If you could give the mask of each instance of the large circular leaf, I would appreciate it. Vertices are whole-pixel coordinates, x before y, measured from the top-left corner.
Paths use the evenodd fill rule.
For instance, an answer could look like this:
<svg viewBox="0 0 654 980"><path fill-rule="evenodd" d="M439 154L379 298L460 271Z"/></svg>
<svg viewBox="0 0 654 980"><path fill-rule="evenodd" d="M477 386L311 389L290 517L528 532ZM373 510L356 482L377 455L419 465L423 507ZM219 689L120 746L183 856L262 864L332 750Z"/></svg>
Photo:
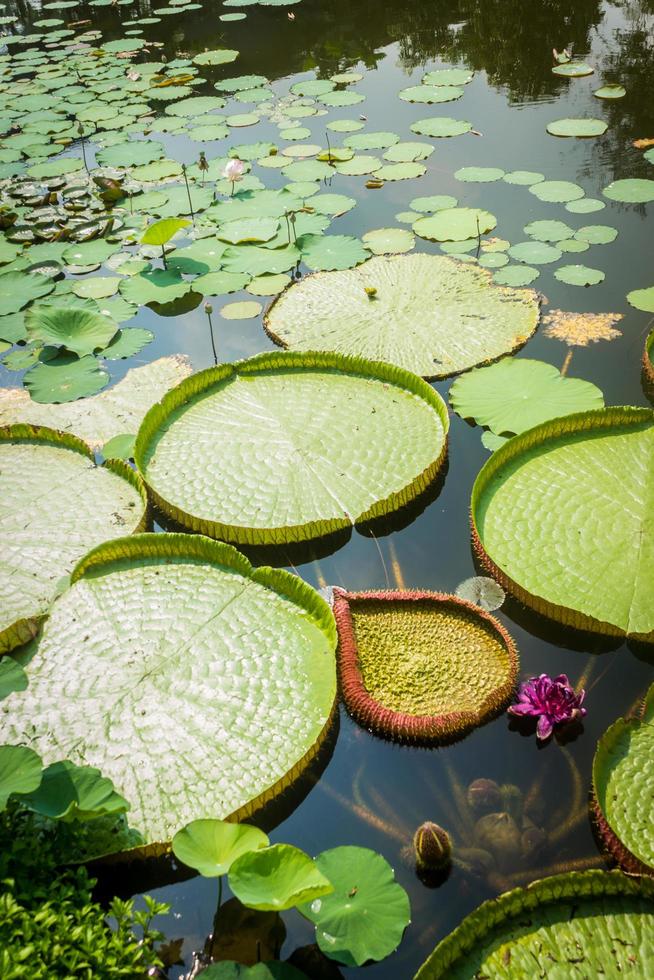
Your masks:
<svg viewBox="0 0 654 980"><path fill-rule="evenodd" d="M176 833L172 840L172 850L176 857L186 865L195 869L206 877L216 877L226 874L234 861L244 853L268 846L269 842L267 835L257 827L246 824L233 823L214 819L201 819L193 821Z"/></svg>
<svg viewBox="0 0 654 980"><path fill-rule="evenodd" d="M645 977L651 975L653 964L651 937L654 926L654 887L650 881L629 878L621 873L594 870L557 875L533 882L526 888L515 889L481 905L439 944L416 974L414 980L465 980L482 976L491 980L505 980L509 977L587 977L632 975Z"/></svg>
<svg viewBox="0 0 654 980"><path fill-rule="evenodd" d="M334 589L334 610L339 636L339 675L343 698L350 714L363 726L381 736L407 743L446 743L458 739L496 715L509 702L517 680L518 660L513 641L496 619L472 604L452 595L429 592L401 591L350 593Z"/></svg>
<svg viewBox="0 0 654 980"><path fill-rule="evenodd" d="M654 804L654 686L651 686L640 712L634 717L618 719L599 739L593 763L593 810L599 834L611 854L624 870L636 874L654 875L654 836L651 815Z"/></svg>
<svg viewBox="0 0 654 980"><path fill-rule="evenodd" d="M42 765L40 757L31 749L25 746L17 745L0 745L0 811L5 809L10 796L14 793L22 793L29 792L37 788L41 780L42 772Z"/></svg>
<svg viewBox="0 0 654 980"><path fill-rule="evenodd" d="M488 212L477 208L455 207L437 211L433 214L417 219L413 225L413 229L420 237L441 242L450 241L457 242L479 237L494 229L497 222L495 216Z"/></svg>
<svg viewBox="0 0 654 980"><path fill-rule="evenodd" d="M25 313L25 326L29 339L43 344L65 348L81 357L106 347L118 329L117 324L107 316L84 309L65 306L62 302L60 306L50 305L34 306Z"/></svg>
<svg viewBox="0 0 654 980"><path fill-rule="evenodd" d="M618 407L572 415L544 423L514 438L492 455L479 473L472 494L473 541L483 563L491 568L493 576L510 592L543 613L567 625L613 635L628 635L654 641L654 605L651 600L654 577L654 536L651 517L654 499L654 410Z"/></svg>
<svg viewBox="0 0 654 980"><path fill-rule="evenodd" d="M296 576L266 568L256 569L232 547L196 535L139 535L102 545L89 553L74 569L71 588L56 601L28 666L29 688L2 701L0 715L0 741L27 740L49 762L63 757L80 764L97 766L131 805L129 824L141 836L144 849L169 841L175 831L192 820L210 817L244 817L285 788L314 756L329 725L336 695L334 622L326 603Z"/></svg>
<svg viewBox="0 0 654 980"><path fill-rule="evenodd" d="M417 377L394 367L328 353L285 353L264 354L233 365L225 364L194 375L154 406L145 418L137 438L135 459L161 511L185 527L235 542L265 544L304 540L334 532L402 507L428 486L438 471L446 448L447 414L441 397Z"/></svg>
<svg viewBox="0 0 654 980"><path fill-rule="evenodd" d="M539 315L538 299L532 290L518 291L494 286L487 271L444 257L419 254L374 258L353 270L309 276L291 285L271 306L263 321L266 329L277 343L299 350L331 350L390 362L428 378L445 377L509 352L524 344L536 328Z"/></svg>
<svg viewBox="0 0 654 980"><path fill-rule="evenodd" d="M392 867L381 855L365 847L343 846L328 850L316 856L316 865L334 887L334 891L302 907L301 911L316 927L316 936L319 947L329 957L351 967L360 966L371 960L382 960L396 949L410 920L410 905L407 893L395 880Z"/></svg>
<svg viewBox="0 0 654 980"><path fill-rule="evenodd" d="M0 275L0 315L5 315L15 313L22 309L34 300L51 292L55 286L52 279L39 273L29 274L20 270L20 272L8 272Z"/></svg>
<svg viewBox="0 0 654 980"><path fill-rule="evenodd" d="M574 137L585 138L596 137L604 134L608 128L607 124L603 120L590 118L565 118L550 122L546 127L548 134L560 137Z"/></svg>
<svg viewBox="0 0 654 980"><path fill-rule="evenodd" d="M3 504L0 519L0 591L3 597L0 619L0 654L31 638L54 598L59 580L71 571L74 565L86 551L103 541L141 529L145 521L145 495L140 481L129 468L118 462L99 467L94 464L92 454L78 438L48 429L24 425L0 428L0 498Z"/></svg>
<svg viewBox="0 0 654 980"><path fill-rule="evenodd" d="M252 849L238 857L231 866L229 874L230 889L241 902L248 907L264 911L282 911L319 897L333 891L332 885L310 857L298 848L287 844L278 844L256 850Z"/></svg>

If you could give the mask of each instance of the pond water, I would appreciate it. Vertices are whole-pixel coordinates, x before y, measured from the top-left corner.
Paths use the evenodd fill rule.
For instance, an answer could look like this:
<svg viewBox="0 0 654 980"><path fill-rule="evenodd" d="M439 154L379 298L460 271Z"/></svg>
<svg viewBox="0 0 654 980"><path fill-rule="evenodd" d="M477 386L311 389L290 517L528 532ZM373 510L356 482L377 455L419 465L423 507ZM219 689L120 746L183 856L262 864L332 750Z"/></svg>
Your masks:
<svg viewBox="0 0 654 980"><path fill-rule="evenodd" d="M652 283L652 206L611 203L595 215L570 214L563 204L540 202L525 188L504 183L461 183L453 175L462 166L476 166L541 172L547 179L576 181L594 199L613 178L654 175L633 139L654 136L653 64L654 6L650 0L617 2L545 0L447 0L438 4L408 0L305 0L291 7L244 6L245 19L221 23L219 15L234 8L209 0L200 7L143 27L147 38L161 43L168 59L222 46L239 50L238 64L202 69L209 82L234 74L264 74L280 98L294 82L353 69L364 77L352 87L366 98L359 104L299 120L311 133L306 142L325 145L325 123L336 118L366 122L362 132L389 131L436 145L423 177L386 183L382 189L366 189L366 177L334 176L329 190L356 198L357 206L334 221L330 231L359 237L372 228L401 227L395 217L418 195L453 194L463 206L482 207L498 217L495 234L515 243L524 240L523 227L534 219L557 218L577 227L596 222L617 228L617 241L569 258L605 272L604 282L586 289L564 283L552 276L556 265L542 265L534 284L553 310L624 313L618 339L574 348L567 375L591 380L603 390L607 405L645 405L639 364L651 317L628 306L625 293ZM573 806L584 808L596 740L612 720L629 709L652 681L652 662L643 650L616 642L573 637L508 603L497 615L517 641L522 675L567 673L574 685L583 679L588 711L581 734L564 744L554 740L544 746L514 730L504 714L451 747L431 750L400 747L369 736L341 710L340 725L315 784L271 832L271 840L293 843L312 853L345 843L374 847L388 858L411 898L412 922L397 953L366 970L371 980L408 979L434 946L477 904L494 893L491 884L455 869L439 888L425 887L402 851L423 819L441 823L462 840L466 818L456 816L457 793L476 777L487 777L537 794L553 841L545 860L534 869L514 865L508 886L598 856L587 815L574 820ZM341 548L280 552L272 558L318 588L328 583L352 590L397 587L451 591L475 571L469 533L469 502L473 481L488 454L480 442L480 430L451 415L449 465L440 493L399 526L371 538L355 531ZM132 324L152 329L156 339L141 355L109 365L114 380L135 365L167 354L186 353L197 371L214 363L202 304L181 316L160 317L144 306ZM186 961L211 929L216 897L216 881L194 878L149 890L172 907L161 927L172 938L183 936ZM125 36L121 21L152 15L145 1L122 7L80 5L62 12L9 1L4 12L15 12L27 33L41 16L87 19L108 38ZM397 92L420 81L425 70L462 66L476 73L460 102L433 107L403 102ZM219 359L236 360L273 347L258 319L227 321L217 313L225 299L214 299L214 327ZM210 159L237 143L279 139L278 126L264 117L254 126L232 132L224 141L199 144L183 136L154 135L165 143L167 156L191 165L202 148ZM438 113L468 119L479 134L432 140L410 134L415 120ZM599 139L556 139L545 132L550 120L588 115L606 120L609 130ZM552 48L572 44L575 56L595 66L594 75L570 80L552 75ZM540 329L519 354L561 366L569 348ZM288 933L281 957L312 941L312 926L294 913L286 915ZM597 100L592 90L611 82L625 85L627 96L614 102ZM124 894L149 888L134 870L123 870L117 883ZM282 187L286 181L277 170L258 170L268 187ZM0 367L1 385L21 385L21 376ZM417 250L439 254L438 245L417 238ZM224 113L250 111L231 98ZM450 381L435 384L446 401ZM229 301L252 298L238 292Z"/></svg>

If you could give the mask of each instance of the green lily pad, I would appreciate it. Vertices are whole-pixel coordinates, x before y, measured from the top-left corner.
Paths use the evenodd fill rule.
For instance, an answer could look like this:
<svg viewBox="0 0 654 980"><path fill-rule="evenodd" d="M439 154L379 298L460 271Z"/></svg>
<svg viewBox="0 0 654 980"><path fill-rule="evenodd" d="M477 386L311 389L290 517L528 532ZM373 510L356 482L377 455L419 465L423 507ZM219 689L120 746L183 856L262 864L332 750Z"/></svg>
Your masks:
<svg viewBox="0 0 654 980"><path fill-rule="evenodd" d="M464 89L457 86L436 85L420 84L422 85L412 86L404 89L399 92L399 98L405 102L431 104L447 102L456 100L460 98L464 95Z"/></svg>
<svg viewBox="0 0 654 980"><path fill-rule="evenodd" d="M493 281L499 285L514 287L521 287L529 284L539 277L540 273L538 269L525 265L506 265L495 272L493 276Z"/></svg>
<svg viewBox="0 0 654 980"><path fill-rule="evenodd" d="M574 233L574 237L579 240L595 245L600 244L610 244L615 240L618 234L618 230L610 226L602 225L588 225L579 229Z"/></svg>
<svg viewBox="0 0 654 980"><path fill-rule="evenodd" d="M423 84L432 85L465 85L472 81L474 74L473 70L458 68L451 68L447 69L440 69L429 71L424 75L422 80Z"/></svg>
<svg viewBox="0 0 654 980"><path fill-rule="evenodd" d="M180 825L211 816L243 818L288 787L313 758L328 731L336 695L334 623L328 606L310 587L282 570L256 569L233 548L196 535L147 534L124 538L93 549L73 570L71 587L59 597L35 646L29 665L29 687L0 702L0 737L2 741L27 738L48 763L63 755L80 766L94 762L131 804L129 827L143 835L139 853L160 853ZM214 710L198 718L197 701L212 703ZM143 763L134 766L136 746ZM166 738L150 738L154 729ZM212 770L218 778L202 777Z"/></svg>
<svg viewBox="0 0 654 980"><path fill-rule="evenodd" d="M654 411L634 408L609 408L551 420L515 437L491 457L477 477L471 498L475 545L482 560L502 586L538 611L570 626L618 636L626 635L654 639L654 608L650 600L654 572L651 527L651 488L643 473L651 458L654 435ZM615 541L640 541L636 557L630 549L616 547ZM534 526L540 533L529 536L529 546L525 547L525 537ZM556 481L547 477L556 466ZM587 587L589 574L594 588Z"/></svg>
<svg viewBox="0 0 654 980"><path fill-rule="evenodd" d="M193 59L193 63L200 66L214 66L233 62L238 57L239 51L228 49L216 49L198 53Z"/></svg>
<svg viewBox="0 0 654 980"><path fill-rule="evenodd" d="M287 844L277 844L272 846L244 853L232 863L229 873L229 883L231 891L247 907L267 911L282 911L319 898L333 891L333 886L310 857L298 848Z"/></svg>
<svg viewBox="0 0 654 980"><path fill-rule="evenodd" d="M48 277L37 273L31 274L23 272L6 272L0 276L0 316L16 313L35 300L48 294L54 289L54 282Z"/></svg>
<svg viewBox="0 0 654 980"><path fill-rule="evenodd" d="M241 301L227 304L221 308L220 313L223 318L227 320L235 320L248 319L256 317L261 313L263 308L260 303L253 301Z"/></svg>
<svg viewBox="0 0 654 980"><path fill-rule="evenodd" d="M394 181L408 179L413 179L424 175L427 169L423 164L414 162L400 163L386 164L375 170L375 177L381 180L388 181Z"/></svg>
<svg viewBox="0 0 654 980"><path fill-rule="evenodd" d="M10 657L6 656L0 660L0 700L2 700L14 691L22 691L26 689L28 685L27 675L22 667Z"/></svg>
<svg viewBox="0 0 654 980"><path fill-rule="evenodd" d="M101 356L105 359L114 360L130 358L140 352L148 344L154 340L154 335L151 331L141 328L127 328L118 331L107 347L102 350Z"/></svg>
<svg viewBox="0 0 654 980"><path fill-rule="evenodd" d="M600 136L604 134L608 128L607 123L600 119L584 118L565 118L549 122L546 127L547 132L551 135L559 137L574 137L587 138Z"/></svg>
<svg viewBox="0 0 654 980"><path fill-rule="evenodd" d="M105 387L109 380L109 374L101 368L95 358L90 355L79 358L75 355L61 354L57 357L47 361L40 361L26 372L23 378L23 383L33 400L44 404L69 402L95 394Z"/></svg>
<svg viewBox="0 0 654 980"><path fill-rule="evenodd" d="M233 244L238 244L252 242L266 242L275 237L279 228L279 221L275 218L245 218L227 222L220 226L216 234L220 240Z"/></svg>
<svg viewBox="0 0 654 980"><path fill-rule="evenodd" d="M218 296L238 291L245 287L250 280L250 273L241 273L220 271L203 275L194 280L193 285L194 290L206 296Z"/></svg>
<svg viewBox="0 0 654 980"><path fill-rule="evenodd" d="M269 543L316 538L394 509L413 498L437 474L446 439L447 419L440 397L422 381L394 367L328 353L306 354L288 352L264 354L234 365L225 364L189 379L149 412L137 436L136 461L161 508L177 522L235 542ZM388 452L393 432L402 433L392 465L380 468L372 464L378 451ZM339 419L351 416L351 405L356 403L358 424L345 443L340 437ZM202 479L194 480L186 458L191 450L204 458ZM298 451L305 462L302 483L286 475L297 468ZM261 425L262 414L283 419L275 436L269 425ZM358 460L350 473L344 457ZM271 452L271 437L279 443L279 452ZM188 442L188 426L193 426L194 440ZM244 466L249 477L242 481ZM363 456L355 455L365 446Z"/></svg>
<svg viewBox="0 0 654 980"><path fill-rule="evenodd" d="M24 314L19 312L0 317L0 340L7 342L9 344L15 344L27 338L24 322Z"/></svg>
<svg viewBox="0 0 654 980"><path fill-rule="evenodd" d="M440 116L436 117L431 117L419 120L410 126L411 131L417 134L437 138L447 138L465 134L472 129L472 124L464 120L459 120L449 117Z"/></svg>
<svg viewBox="0 0 654 980"><path fill-rule="evenodd" d="M99 770L91 766L78 766L69 761L60 761L52 764L43 770L41 782L37 788L28 794L21 796L21 803L31 810L50 819L66 822L91 820L105 815L117 815L129 809L129 804L121 795L116 792L110 779L102 776Z"/></svg>
<svg viewBox="0 0 654 980"><path fill-rule="evenodd" d="M372 259L355 269L315 275L297 282L272 303L263 321L266 329L277 343L299 350L335 350L341 353L388 361L427 378L445 377L512 351L522 345L535 330L539 317L537 297L530 291L516 293L494 287L486 270L462 265L447 257L418 254Z"/></svg>
<svg viewBox="0 0 654 980"><path fill-rule="evenodd" d="M187 219L175 217L169 217L156 221L147 228L140 240L142 244L157 246L161 246L166 244L181 230L191 225L191 222Z"/></svg>
<svg viewBox="0 0 654 980"><path fill-rule="evenodd" d="M429 144L415 141L407 141L395 144L387 149L383 154L383 158L388 161L395 162L412 162L426 159L431 156L434 151L434 147Z"/></svg>
<svg viewBox="0 0 654 980"><path fill-rule="evenodd" d="M634 307L645 312L654 313L654 286L646 288L640 289L630 291L627 295L628 302Z"/></svg>
<svg viewBox="0 0 654 980"><path fill-rule="evenodd" d="M605 275L603 271L580 265L568 265L561 266L554 271L555 278L570 285L583 286L588 286L598 284L605 279Z"/></svg>
<svg viewBox="0 0 654 980"><path fill-rule="evenodd" d="M608 185L602 192L605 196L611 200L626 203L646 203L654 201L654 180L641 178L630 178L617 180Z"/></svg>
<svg viewBox="0 0 654 980"><path fill-rule="evenodd" d="M313 196L310 206L313 210L319 214L334 216L339 216L345 214L356 205L356 200L345 195L333 193L323 193Z"/></svg>
<svg viewBox="0 0 654 980"><path fill-rule="evenodd" d="M511 258L520 262L537 264L546 264L557 261L561 258L562 253L560 249L552 245L537 240L535 241L522 242L512 246L508 249L508 253Z"/></svg>
<svg viewBox="0 0 654 980"><path fill-rule="evenodd" d="M269 840L266 834L256 827L245 824L231 823L214 819L202 819L193 821L176 833L172 840L172 851L182 863L198 871L205 877L216 877L226 874L235 860L245 853L269 846Z"/></svg>
<svg viewBox="0 0 654 980"><path fill-rule="evenodd" d="M86 310L64 306L38 305L29 309L25 315L25 326L29 340L56 347L62 347L82 357L95 351L105 348L117 331L117 324L108 317Z"/></svg>
<svg viewBox="0 0 654 980"><path fill-rule="evenodd" d="M528 236L541 242L550 242L557 243L561 240L571 238L574 234L573 229L563 222L556 220L538 220L529 223L524 227L524 231Z"/></svg>
<svg viewBox="0 0 654 980"><path fill-rule="evenodd" d="M362 237L363 244L375 255L394 254L410 252L415 246L415 238L408 230L396 228L384 228L367 232Z"/></svg>
<svg viewBox="0 0 654 980"><path fill-rule="evenodd" d="M488 233L496 227L497 219L491 213L477 208L457 207L440 210L432 215L418 219L413 225L413 231L422 238L438 241L462 241Z"/></svg>
<svg viewBox="0 0 654 980"><path fill-rule="evenodd" d="M454 175L457 180L464 182L493 182L501 179L505 176L505 172L499 168L487 167L463 167L456 171Z"/></svg>
<svg viewBox="0 0 654 980"><path fill-rule="evenodd" d="M109 440L102 446L101 453L105 459L117 459L127 461L133 459L135 436L131 434L126 433L115 436Z"/></svg>
<svg viewBox="0 0 654 980"><path fill-rule="evenodd" d="M100 542L137 530L145 519L145 498L140 481L123 471L94 466L91 452L75 437L44 428L24 425L0 428L2 498L6 505L6 515L2 522L2 613L0 617L0 652L4 653L32 638L56 593L57 583L86 551Z"/></svg>
<svg viewBox="0 0 654 980"><path fill-rule="evenodd" d="M578 185L568 181L544 181L530 186L527 190L540 200L552 203L563 203L584 197L584 190Z"/></svg>
<svg viewBox="0 0 654 980"><path fill-rule="evenodd" d="M472 419L479 425L487 427L497 435L520 433L549 419L584 411L604 408L603 394L595 385L580 379L563 376L554 366L541 361L521 358L503 360L491 365L475 369L456 379L450 390L450 402L455 412L463 418Z"/></svg>
<svg viewBox="0 0 654 980"><path fill-rule="evenodd" d="M120 277L106 277L98 276L74 282L71 287L74 294L81 298L89 298L97 300L110 297L116 293L120 281Z"/></svg>
<svg viewBox="0 0 654 980"><path fill-rule="evenodd" d="M358 154L348 161L343 161L336 164L335 168L338 173L348 176L361 176L374 173L382 167L382 162L378 157L366 154Z"/></svg>
<svg viewBox="0 0 654 980"><path fill-rule="evenodd" d="M553 975L553 963L568 975L581 957L586 976L621 975L635 969L647 975L650 969L649 935L654 924L654 888L651 882L627 877L621 873L594 870L555 875L534 882L526 888L517 888L485 903L465 918L459 927L442 940L415 975L415 980L465 980L477 974L492 980L507 978L507 950L510 956L512 974L525 977Z"/></svg>
<svg viewBox="0 0 654 980"><path fill-rule="evenodd" d="M90 266L102 264L112 255L120 249L120 244L109 242L103 239L96 239L91 241L71 244L63 252L62 259L65 264L71 266Z"/></svg>
<svg viewBox="0 0 654 980"><path fill-rule="evenodd" d="M583 77L594 73L594 68L581 61L570 61L566 63L557 65L552 68L552 72L556 75L572 78Z"/></svg>
<svg viewBox="0 0 654 980"><path fill-rule="evenodd" d="M347 846L324 851L316 859L316 865L334 887L333 892L302 906L300 912L316 925L316 936L319 947L328 957L351 967L360 966L371 960L382 960L396 949L410 920L410 905L407 893L395 880L392 868L381 855L367 848Z"/></svg>
<svg viewBox="0 0 654 980"><path fill-rule="evenodd" d="M593 91L593 95L598 98L603 99L610 100L622 98L626 95L626 90L621 84L609 84L601 87Z"/></svg>
<svg viewBox="0 0 654 980"><path fill-rule="evenodd" d="M253 295L262 296L271 296L279 293L289 285L291 281L290 275L282 274L270 274L253 278L247 285L247 291Z"/></svg>
<svg viewBox="0 0 654 980"><path fill-rule="evenodd" d="M588 250L590 246L587 241L582 241L572 238L574 239L567 239L557 242L557 246L562 253L582 253Z"/></svg>
<svg viewBox="0 0 654 980"><path fill-rule="evenodd" d="M590 213L606 208L606 206L604 202L591 198L581 198L581 199L570 201L565 204L565 209L571 213L583 214Z"/></svg>
<svg viewBox="0 0 654 980"><path fill-rule="evenodd" d="M162 304L169 303L186 295L193 287L192 283L184 280L179 273L173 271L161 269L155 269L148 272L142 272L121 281L119 289L122 296L129 302L139 305L155 302Z"/></svg>
<svg viewBox="0 0 654 980"><path fill-rule="evenodd" d="M297 245L301 252L303 262L311 269L315 271L350 269L366 260L370 254L360 240L349 236L339 235L313 235L309 234L298 238Z"/></svg>
<svg viewBox="0 0 654 980"><path fill-rule="evenodd" d="M142 165L154 162L162 158L165 152L162 143L150 140L137 140L133 139L128 142L120 143L104 148L97 154L97 163L101 166L121 168L125 169L135 165Z"/></svg>
<svg viewBox="0 0 654 980"><path fill-rule="evenodd" d="M10 796L15 793L29 792L37 787L41 781L42 765L40 757L32 749L19 745L0 745L0 810L5 810Z"/></svg>
<svg viewBox="0 0 654 980"><path fill-rule="evenodd" d="M432 213L443 210L455 208L458 203L457 199L449 195L434 195L414 198L409 205L412 210L423 213Z"/></svg>
<svg viewBox="0 0 654 980"><path fill-rule="evenodd" d="M335 91L317 96L318 102L331 107L344 107L358 104L365 100L365 96L359 93L349 90L345 91Z"/></svg>
<svg viewBox="0 0 654 980"><path fill-rule="evenodd" d="M544 175L538 172L523 171L519 170L506 173L502 178L504 182L520 186L530 186L544 181Z"/></svg>
<svg viewBox="0 0 654 980"><path fill-rule="evenodd" d="M226 251L222 259L223 271L231 273L246 273L250 277L266 274L279 274L287 271L300 261L300 250L293 245L273 249L255 245L244 245L242 246L230 246ZM194 283L194 288L198 287L198 279Z"/></svg>
<svg viewBox="0 0 654 980"><path fill-rule="evenodd" d="M360 150L382 149L387 148L399 143L400 137L395 133L382 131L380 132L372 132L359 134L347 137L343 141L345 146L353 149Z"/></svg>
<svg viewBox="0 0 654 980"><path fill-rule="evenodd" d="M628 718L619 718L599 739L593 762L593 791L592 804L600 837L612 856L624 870L634 874L654 875L654 839L650 822L647 818L654 800L652 792L652 747L654 736L654 686L651 686L638 714Z"/></svg>

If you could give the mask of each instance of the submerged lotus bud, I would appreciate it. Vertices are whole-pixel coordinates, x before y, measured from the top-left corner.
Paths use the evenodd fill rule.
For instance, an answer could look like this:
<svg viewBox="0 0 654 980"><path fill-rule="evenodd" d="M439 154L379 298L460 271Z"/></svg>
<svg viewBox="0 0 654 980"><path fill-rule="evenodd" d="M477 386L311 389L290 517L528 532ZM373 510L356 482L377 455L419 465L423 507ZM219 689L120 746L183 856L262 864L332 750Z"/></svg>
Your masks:
<svg viewBox="0 0 654 980"><path fill-rule="evenodd" d="M213 309L212 305L208 302L207 301L204 305L204 310L207 315L211 315L213 313Z"/></svg>
<svg viewBox="0 0 654 980"><path fill-rule="evenodd" d="M509 813L503 812L487 814L479 819L475 826L475 837L478 845L492 853L501 871L508 871L519 859L522 851L521 832L513 817Z"/></svg>
<svg viewBox="0 0 654 980"><path fill-rule="evenodd" d="M469 784L467 791L467 802L471 809L476 813L481 813L497 811L502 807L502 799L499 785L494 780L483 778L475 780Z"/></svg>
<svg viewBox="0 0 654 980"><path fill-rule="evenodd" d="M449 834L437 824L427 821L420 826L415 833L413 839L416 863L419 870L436 871L445 869L451 863L452 846Z"/></svg>
<svg viewBox="0 0 654 980"><path fill-rule="evenodd" d="M364 289L369 299L373 299L376 295L378 290L374 287L364 287Z"/></svg>

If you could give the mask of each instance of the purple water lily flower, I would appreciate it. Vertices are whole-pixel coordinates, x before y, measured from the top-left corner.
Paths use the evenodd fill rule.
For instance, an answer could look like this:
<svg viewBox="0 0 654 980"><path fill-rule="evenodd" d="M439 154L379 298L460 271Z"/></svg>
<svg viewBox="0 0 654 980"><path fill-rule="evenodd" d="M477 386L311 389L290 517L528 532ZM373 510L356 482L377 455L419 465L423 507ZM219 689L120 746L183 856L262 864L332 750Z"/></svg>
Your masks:
<svg viewBox="0 0 654 980"><path fill-rule="evenodd" d="M508 712L514 716L538 718L537 731L537 739L542 740L549 738L555 726L582 718L587 712L582 706L586 691L575 692L566 675L562 674L554 678L546 674L542 674L537 677L533 677L520 685L517 703L508 707Z"/></svg>

